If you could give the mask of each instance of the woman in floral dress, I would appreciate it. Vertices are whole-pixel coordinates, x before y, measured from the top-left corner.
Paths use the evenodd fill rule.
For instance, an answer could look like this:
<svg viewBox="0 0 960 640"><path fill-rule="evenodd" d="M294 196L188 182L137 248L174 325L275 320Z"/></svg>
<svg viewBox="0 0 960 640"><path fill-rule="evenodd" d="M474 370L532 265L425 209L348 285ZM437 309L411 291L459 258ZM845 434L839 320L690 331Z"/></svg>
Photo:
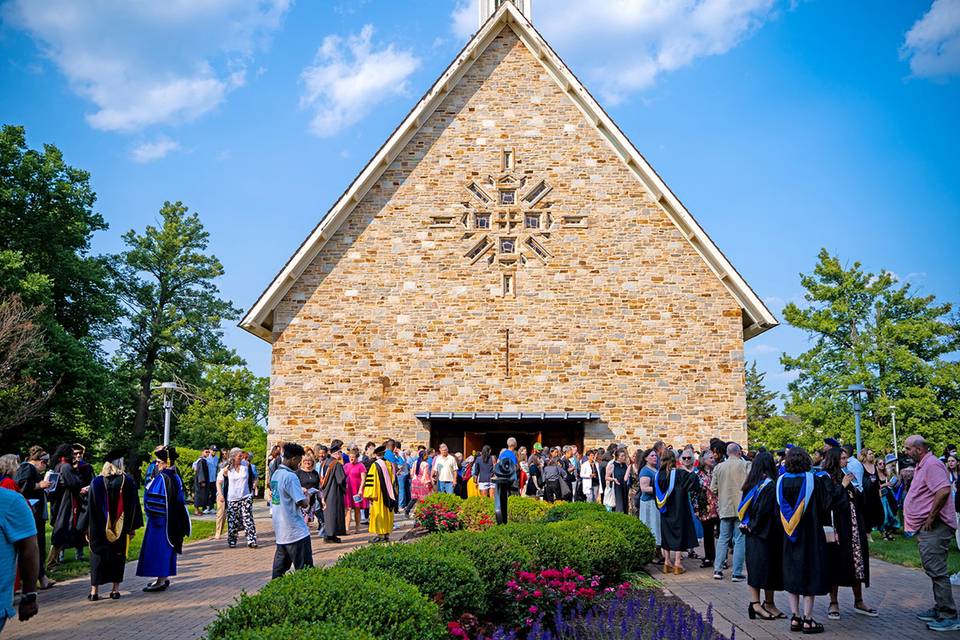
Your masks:
<svg viewBox="0 0 960 640"><path fill-rule="evenodd" d="M719 523L716 494L710 490L712 475L715 465L715 456L711 451L705 450L700 456L700 462L698 472L700 478L701 488L695 504L697 516L700 520L703 530L703 541L705 556L700 565L704 568L713 566L715 558L715 548L716 534Z"/></svg>

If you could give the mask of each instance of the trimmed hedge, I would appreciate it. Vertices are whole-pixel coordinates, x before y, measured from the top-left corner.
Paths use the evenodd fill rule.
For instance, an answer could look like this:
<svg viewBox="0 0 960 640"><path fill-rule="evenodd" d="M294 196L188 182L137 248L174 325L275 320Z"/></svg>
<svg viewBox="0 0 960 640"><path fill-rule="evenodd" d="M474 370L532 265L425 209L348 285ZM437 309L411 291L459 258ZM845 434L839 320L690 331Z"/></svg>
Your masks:
<svg viewBox="0 0 960 640"><path fill-rule="evenodd" d="M320 623L298 624L285 623L260 629L246 629L232 636L233 640L373 640L379 639L365 631L354 628L349 628L337 623Z"/></svg>
<svg viewBox="0 0 960 640"><path fill-rule="evenodd" d="M346 628L356 627L380 637L395 640L441 640L448 634L436 604L428 600L417 588L401 579L384 572L365 572L344 568L322 569L311 568L299 571L268 583L257 595L242 594L234 605L220 612L208 629L208 640L232 640L242 629L262 629L276 625L330 622Z"/></svg>
<svg viewBox="0 0 960 640"><path fill-rule="evenodd" d="M586 576L601 575L613 580L624 573L623 553L628 544L627 537L613 526L597 521L565 521L546 524L509 524L490 530L494 535L507 536L516 540L533 552L535 567L540 569L569 567Z"/></svg>
<svg viewBox="0 0 960 640"><path fill-rule="evenodd" d="M382 545L371 545L360 548L345 555L337 562L335 566L359 570L383 572L396 576L415 586L426 596L439 605L445 620L453 619L466 612L477 613L485 611L484 584L473 562L462 553L425 553L412 544L397 543Z"/></svg>
<svg viewBox="0 0 960 640"><path fill-rule="evenodd" d="M551 504L531 497L515 496L508 496L508 522L529 523L541 522L549 511L553 508Z"/></svg>
<svg viewBox="0 0 960 640"><path fill-rule="evenodd" d="M615 512L593 513L586 512L573 519L574 522L599 522L613 527L623 533L627 540L627 546L622 550L623 572L641 571L644 566L652 561L655 551L655 539L650 529L635 516Z"/></svg>
<svg viewBox="0 0 960 640"><path fill-rule="evenodd" d="M556 522L573 519L581 515L588 513L593 513L604 514L609 513L603 505L598 503L578 502L571 502L554 505L546 514L544 518L544 522Z"/></svg>
<svg viewBox="0 0 960 640"><path fill-rule="evenodd" d="M464 528L470 531L479 531L487 528L495 524L495 510L492 498L484 496L473 496L465 500L460 507L460 515L463 522Z"/></svg>
<svg viewBox="0 0 960 640"><path fill-rule="evenodd" d="M431 535L409 545L417 549L426 550L428 554L463 554L472 561L478 572L483 584L483 597L492 613L506 601L505 586L518 569L530 569L535 566L533 555L520 541L507 536L495 534L501 527L493 527L482 532L461 531L457 532Z"/></svg>

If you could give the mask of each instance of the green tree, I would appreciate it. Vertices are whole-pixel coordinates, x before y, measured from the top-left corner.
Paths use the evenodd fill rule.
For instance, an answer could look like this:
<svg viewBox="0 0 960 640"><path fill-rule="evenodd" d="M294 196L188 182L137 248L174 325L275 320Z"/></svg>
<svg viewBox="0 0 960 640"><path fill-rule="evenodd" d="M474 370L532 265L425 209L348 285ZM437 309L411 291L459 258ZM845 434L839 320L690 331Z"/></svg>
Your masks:
<svg viewBox="0 0 960 640"><path fill-rule="evenodd" d="M775 402L779 394L766 388L764 383L765 373L758 370L756 361L752 361L749 367L745 367L745 381L748 429L754 427L776 414L777 410Z"/></svg>
<svg viewBox="0 0 960 640"><path fill-rule="evenodd" d="M804 306L789 303L783 313L788 323L806 332L814 345L798 356L783 355L781 361L787 371L796 371L799 377L790 384L786 410L822 436L841 436L846 442L854 441L853 417L849 403L839 390L855 382L877 390L863 412L864 445L877 449L891 448L889 406L897 405L900 431L918 431L937 444L960 439L960 416L958 398L960 370L948 357L960 348L960 325L951 314L951 304L937 302L934 296L915 296L909 284L898 284L893 275L883 270L877 275L864 271L858 261L845 268L838 258L821 249L813 274L801 275L801 283L806 290Z"/></svg>
<svg viewBox="0 0 960 640"><path fill-rule="evenodd" d="M265 428L269 398L269 379L255 375L244 366L225 366L218 363L205 366L201 382L191 390L194 396L193 400L178 417L175 442L191 448L202 449L214 443L222 447L239 447L253 452L258 461L265 455L266 439Z"/></svg>
<svg viewBox="0 0 960 640"><path fill-rule="evenodd" d="M96 197L89 184L89 173L66 164L59 149L49 144L38 150L27 148L24 127L6 125L0 128L0 289L11 295L16 294L28 308L40 309L34 322L42 329L45 354L35 359L26 371L42 389L56 389L41 413L10 436L12 449L39 442L49 445L64 438L92 440L112 414L111 398L114 394L108 366L100 343L119 311L108 284L105 259L90 254L90 243L94 233L108 228L101 215L93 210Z"/></svg>
<svg viewBox="0 0 960 640"><path fill-rule="evenodd" d="M138 447L143 447L150 409L151 387L157 374L175 375L188 380L198 380L205 365L237 363L238 358L223 345L222 321L236 319L239 313L230 302L220 299L215 280L224 274L223 266L215 256L207 254L209 235L200 222L199 217L180 202L165 202L160 210L160 226L148 225L141 235L132 230L122 236L127 249L111 261L111 272L120 299L127 311L125 321L116 332L125 360L120 367L135 387L131 454L138 456Z"/></svg>

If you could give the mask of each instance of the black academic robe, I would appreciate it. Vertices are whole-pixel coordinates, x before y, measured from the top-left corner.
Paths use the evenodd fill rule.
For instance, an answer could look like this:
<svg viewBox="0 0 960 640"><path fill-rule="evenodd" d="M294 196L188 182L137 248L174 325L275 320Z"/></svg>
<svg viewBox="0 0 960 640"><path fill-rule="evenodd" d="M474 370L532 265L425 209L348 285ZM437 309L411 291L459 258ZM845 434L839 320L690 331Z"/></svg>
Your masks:
<svg viewBox="0 0 960 640"><path fill-rule="evenodd" d="M89 506L81 523L87 532L91 553L91 584L97 586L112 583L118 583L123 581L127 550L131 534L143 526L143 516L136 483L129 473L107 477L96 477L91 483L89 493ZM118 534L112 542L108 537L107 528L112 523L116 523L113 530Z"/></svg>
<svg viewBox="0 0 960 640"><path fill-rule="evenodd" d="M828 545L828 562L830 569L830 584L836 586L851 586L856 582L861 582L869 588L869 548L868 531L865 523L863 494L854 487L852 483L845 490L841 485L834 483L835 491L832 513L833 523L837 536L837 543Z"/></svg>
<svg viewBox="0 0 960 640"><path fill-rule="evenodd" d="M693 521L693 516L690 504L690 494L699 491L700 483L697 475L677 468L674 490L667 499L664 511L661 511L661 545L664 550L673 551L685 551L697 547L699 543ZM669 484L669 474L664 469L658 472L656 480L662 492L667 491Z"/></svg>
<svg viewBox="0 0 960 640"><path fill-rule="evenodd" d="M345 508L346 476L338 456L332 456L326 460L320 469L320 482L324 505L323 511L324 517L324 529L326 537L346 535Z"/></svg>
<svg viewBox="0 0 960 640"><path fill-rule="evenodd" d="M745 554L747 570L747 581L750 586L758 589L783 590L783 532L776 495L776 481L771 481L754 497L747 512L748 522L745 539Z"/></svg>
<svg viewBox="0 0 960 640"><path fill-rule="evenodd" d="M784 584L784 590L793 594L813 596L828 594L830 586L830 573L827 548L823 527L830 523L830 512L833 506L837 492L834 484L827 476L814 476L814 486L811 501L795 531L795 540L791 541L784 533L782 557ZM783 476L782 485L784 499L792 505L796 503L802 487L803 478L794 478Z"/></svg>
<svg viewBox="0 0 960 640"><path fill-rule="evenodd" d="M620 513L628 513L629 509L629 487L627 481L627 475L628 465L624 463L612 462L613 468L613 477L615 481L613 485L613 492L615 500L615 504L613 511Z"/></svg>
<svg viewBox="0 0 960 640"><path fill-rule="evenodd" d="M212 483L209 477L209 466L206 458L200 457L194 464L194 480L193 484L194 494L194 505L196 508L205 507L209 502L209 494Z"/></svg>
<svg viewBox="0 0 960 640"><path fill-rule="evenodd" d="M68 462L62 462L55 471L60 474L56 492L51 503L51 526L52 530L51 545L61 549L72 548L79 548L85 546L84 533L79 526L79 521L84 515L86 504L85 496L81 494L81 490L85 485L83 476Z"/></svg>
<svg viewBox="0 0 960 640"><path fill-rule="evenodd" d="M873 473L869 473L865 468L863 478L862 503L862 516L864 524L869 531L875 528L879 528L883 523L885 516L881 500L880 489L881 482L876 467Z"/></svg>

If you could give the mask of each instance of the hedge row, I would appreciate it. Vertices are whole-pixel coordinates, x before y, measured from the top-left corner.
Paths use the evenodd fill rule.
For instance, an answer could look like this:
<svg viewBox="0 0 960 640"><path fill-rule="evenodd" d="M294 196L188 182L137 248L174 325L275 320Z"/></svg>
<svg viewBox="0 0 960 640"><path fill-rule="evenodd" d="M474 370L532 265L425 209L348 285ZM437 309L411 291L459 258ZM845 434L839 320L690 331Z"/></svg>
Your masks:
<svg viewBox="0 0 960 640"><path fill-rule="evenodd" d="M586 576L599 576L609 584L619 580L625 573L636 571L653 558L654 538L646 526L630 515L607 512L602 506L583 503L550 505L528 498L510 498L511 523L479 530L432 534L415 542L365 546L342 557L333 569L307 569L268 583L256 596L242 595L235 605L221 612L209 628L208 639L285 640L300 637L340 640L339 629L358 629L367 635L352 634L349 638L405 640L442 638L447 636L446 622L468 613L494 620L503 619L509 599L505 587L518 571L569 567ZM469 514L486 514L486 497L463 501L453 496L433 499L458 512L470 502ZM296 630L310 629L298 637Z"/></svg>

